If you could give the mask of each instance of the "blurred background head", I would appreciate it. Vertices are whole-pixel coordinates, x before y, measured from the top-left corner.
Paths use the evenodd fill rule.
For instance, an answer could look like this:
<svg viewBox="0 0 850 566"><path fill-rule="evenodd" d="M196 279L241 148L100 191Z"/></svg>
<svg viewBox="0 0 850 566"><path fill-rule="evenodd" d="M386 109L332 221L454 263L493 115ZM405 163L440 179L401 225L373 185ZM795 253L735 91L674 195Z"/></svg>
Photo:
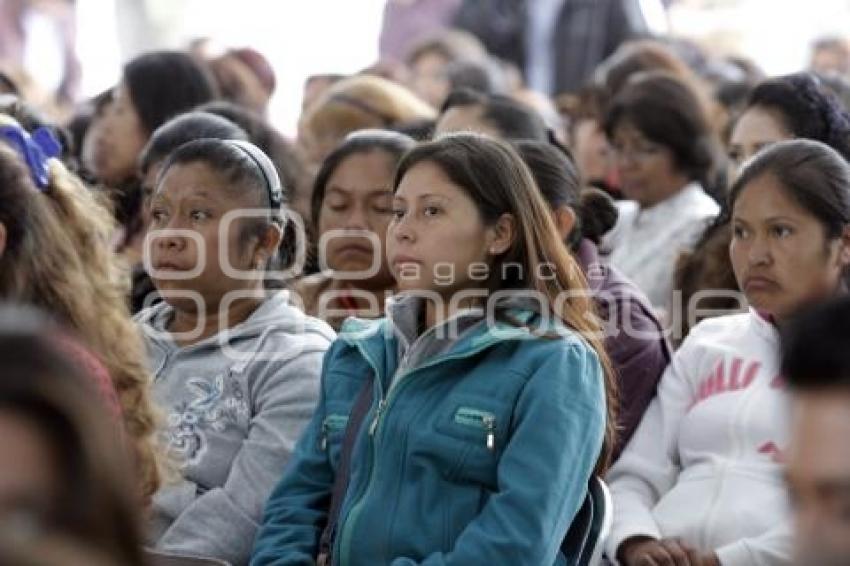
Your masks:
<svg viewBox="0 0 850 566"><path fill-rule="evenodd" d="M215 86L208 72L186 53L174 51L159 51L144 54L131 60L124 67L121 79L112 92L111 101L105 102L90 128L88 135L93 136L91 162L87 166L100 180L109 185L120 184L135 176L138 156L152 133L170 117L213 99L216 93Z"/></svg>
<svg viewBox="0 0 850 566"><path fill-rule="evenodd" d="M794 138L812 139L827 144L840 153L846 159L850 159L850 115L834 92L818 77L809 73L797 73L765 80L755 86L748 98L746 107L732 128L729 144L730 158L738 165L749 159L761 149L778 141Z"/></svg>
<svg viewBox="0 0 850 566"><path fill-rule="evenodd" d="M93 377L57 345L58 332L33 311L6 308L0 308L0 359L4 376L0 383L0 535L0 541L12 541L38 549L43 540L56 536L67 537L112 560L114 564L141 564L140 501L134 488L134 472L129 463L130 452L124 441L121 427L115 427L104 405L91 401L98 398Z"/></svg>
<svg viewBox="0 0 850 566"><path fill-rule="evenodd" d="M850 301L846 298L840 298L805 312L784 331L782 374L787 380L793 394L791 442L787 457L787 479L794 511L797 563L836 566L850 561L850 522L845 512L850 504L850 376L850 351L847 347L850 337L846 321L850 313Z"/></svg>
<svg viewBox="0 0 850 566"><path fill-rule="evenodd" d="M686 184L697 182L710 193L715 187L712 176L718 161L719 147L700 99L690 85L673 75L658 71L638 74L630 79L608 105L603 123L606 134L615 152L622 190L626 197L635 200L645 207L659 203L678 193Z"/></svg>
<svg viewBox="0 0 850 566"><path fill-rule="evenodd" d="M340 81L325 91L316 102L306 109L300 121L298 139L308 161L316 166L351 132L362 129L399 127L409 123L435 118L436 112L431 106L405 87L382 78L373 76L355 76Z"/></svg>
<svg viewBox="0 0 850 566"><path fill-rule="evenodd" d="M439 108L453 87L466 86L477 86L490 89L490 75L488 54L482 43L472 34L457 30L447 30L438 32L422 40L411 48L406 58L406 63L410 72L409 84L414 93L435 108ZM458 84L464 81L468 84Z"/></svg>

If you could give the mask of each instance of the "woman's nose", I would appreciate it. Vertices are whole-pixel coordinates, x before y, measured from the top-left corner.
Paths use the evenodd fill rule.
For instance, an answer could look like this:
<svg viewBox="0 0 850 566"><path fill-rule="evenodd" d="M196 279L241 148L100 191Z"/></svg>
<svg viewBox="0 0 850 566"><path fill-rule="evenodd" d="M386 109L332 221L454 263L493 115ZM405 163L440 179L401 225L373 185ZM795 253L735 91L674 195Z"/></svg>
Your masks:
<svg viewBox="0 0 850 566"><path fill-rule="evenodd" d="M765 237L759 235L755 235L748 251L748 258L751 265L761 265L769 263L771 255L769 243Z"/></svg>
<svg viewBox="0 0 850 566"><path fill-rule="evenodd" d="M366 213L363 207L359 206L355 206L351 208L349 213L345 219L344 226L346 229L353 230L365 230L369 228L369 225Z"/></svg>
<svg viewBox="0 0 850 566"><path fill-rule="evenodd" d="M409 241L407 242L415 241L415 232L406 216L403 216L390 225L388 230L389 234L388 235L398 241Z"/></svg>

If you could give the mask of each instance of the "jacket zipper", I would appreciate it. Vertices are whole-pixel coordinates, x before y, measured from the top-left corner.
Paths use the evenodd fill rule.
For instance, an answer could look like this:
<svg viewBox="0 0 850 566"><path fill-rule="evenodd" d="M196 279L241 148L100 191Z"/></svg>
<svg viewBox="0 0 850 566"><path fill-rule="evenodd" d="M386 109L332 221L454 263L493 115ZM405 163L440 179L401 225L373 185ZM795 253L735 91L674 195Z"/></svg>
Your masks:
<svg viewBox="0 0 850 566"><path fill-rule="evenodd" d="M462 425L476 427L482 429L486 432L486 448L492 452L495 448L495 434L496 422L495 415L489 412L469 407L460 407L457 411L454 418L455 422Z"/></svg>
<svg viewBox="0 0 850 566"><path fill-rule="evenodd" d="M702 534L702 539L703 547L709 548L709 535L714 531L714 527L717 522L717 516L720 506L720 498L725 488L727 478L727 474L730 464L727 459L723 464L719 476L719 480L712 499L713 503L707 514L707 519ZM741 410L734 416L730 426L729 435L734 447L734 453L735 459L738 459L742 451L743 440L736 435L734 430L736 421L740 421L741 429L746 420L751 406L756 395L763 387L763 383L756 384L745 393L745 397L741 401ZM745 434L747 431L741 431Z"/></svg>
<svg viewBox="0 0 850 566"><path fill-rule="evenodd" d="M372 456L372 463L365 489L357 500L352 506L341 525L339 540L335 545L338 550L333 554L339 557L339 566L350 566L351 542L353 527L356 522L365 500L373 484L377 462L378 445L380 426L383 417L388 411L390 404L411 381L407 378L412 374L445 362L470 357L492 346L493 341L488 341L460 354L439 358L396 377L394 381L398 381L398 386L391 388L385 398L380 379L376 379L380 395L380 400L374 417L369 428L369 434L371 438ZM376 369L377 367L362 348L360 348L363 355Z"/></svg>

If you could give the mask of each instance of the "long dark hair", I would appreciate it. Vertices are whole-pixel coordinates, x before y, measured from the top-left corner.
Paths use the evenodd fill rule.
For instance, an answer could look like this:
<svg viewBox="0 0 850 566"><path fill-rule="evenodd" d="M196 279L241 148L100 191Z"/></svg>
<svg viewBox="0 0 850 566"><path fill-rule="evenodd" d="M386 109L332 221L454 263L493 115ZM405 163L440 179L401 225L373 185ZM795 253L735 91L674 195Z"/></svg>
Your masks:
<svg viewBox="0 0 850 566"><path fill-rule="evenodd" d="M517 237L509 249L494 261L487 284L491 293L503 290L533 290L547 297L552 313L586 340L596 352L604 370L608 415L603 453L596 469L602 473L609 463L615 440L616 383L610 361L602 343L599 323L595 315L592 299L588 293L570 297L567 301L559 301L560 293L587 289L587 283L578 264L561 241L547 205L538 191L531 173L515 150L506 143L477 134L450 134L420 145L405 155L399 164L393 186L395 191L406 173L417 164L424 162L433 163L474 202L485 224L493 224L505 213L515 218L518 229ZM553 278L533 277L546 264L552 266ZM522 266L518 274L511 275L509 269L501 269L506 264Z"/></svg>
<svg viewBox="0 0 850 566"><path fill-rule="evenodd" d="M216 94L215 84L208 71L186 53L177 51L155 51L140 55L126 64L123 70L123 82L128 92L143 127L148 135L170 118L215 98Z"/></svg>

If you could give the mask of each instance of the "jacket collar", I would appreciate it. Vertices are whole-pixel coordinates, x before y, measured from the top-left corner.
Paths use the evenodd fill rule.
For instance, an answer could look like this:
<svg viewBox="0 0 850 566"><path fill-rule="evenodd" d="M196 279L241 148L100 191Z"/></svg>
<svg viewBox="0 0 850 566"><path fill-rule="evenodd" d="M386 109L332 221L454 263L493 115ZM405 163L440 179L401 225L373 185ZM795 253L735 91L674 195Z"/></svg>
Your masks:
<svg viewBox="0 0 850 566"><path fill-rule="evenodd" d="M555 317L550 315L546 321L535 309L529 308L530 301L523 296L500 301L502 308L498 309L513 321L519 324L513 324L501 318L481 324L474 330L463 334L451 348L429 360L428 365L433 365L449 359L466 358L503 342L532 339L536 337L527 327L519 325L529 325L533 328L544 325L543 330L556 332L566 337L572 333ZM390 317L374 320L347 318L340 331L338 339L357 349L378 374L386 375L396 364L395 358L399 342L399 331ZM461 315L470 315L466 311Z"/></svg>

